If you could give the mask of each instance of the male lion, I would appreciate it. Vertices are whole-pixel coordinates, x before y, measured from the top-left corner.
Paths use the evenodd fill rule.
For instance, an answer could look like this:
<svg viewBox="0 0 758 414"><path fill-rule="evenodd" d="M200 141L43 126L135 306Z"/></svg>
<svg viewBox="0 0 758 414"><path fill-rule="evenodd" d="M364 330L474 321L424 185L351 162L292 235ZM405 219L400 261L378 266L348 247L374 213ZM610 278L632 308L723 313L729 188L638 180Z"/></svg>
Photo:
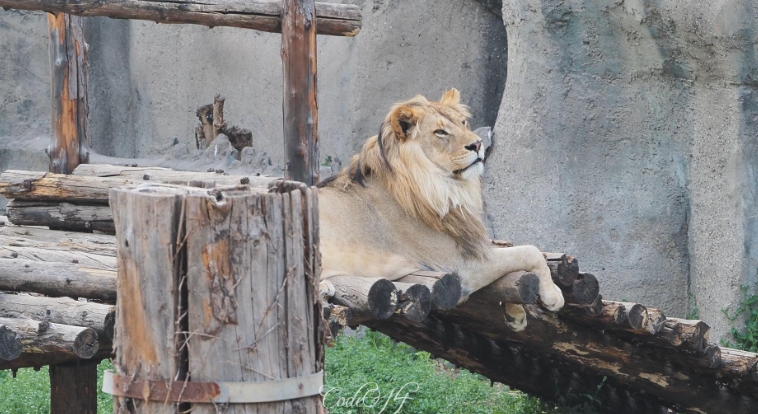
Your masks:
<svg viewBox="0 0 758 414"><path fill-rule="evenodd" d="M483 172L484 149L480 138L470 130L467 120L470 116L468 107L460 103L460 94L455 88L444 93L439 102L431 102L421 96L394 105L381 126L379 135L368 139L362 149L340 173L322 183L319 193L322 264L322 281L334 276L347 275L395 280L418 270L434 270L455 273L460 277L464 298L508 273L518 270L533 271L540 279L539 296L549 310L558 310L565 304L561 291L553 282L546 261L539 250L531 245L505 248L492 246L482 220L482 197L480 179ZM512 320L509 325L517 331L526 327L525 311L520 305L507 304L506 311Z"/></svg>

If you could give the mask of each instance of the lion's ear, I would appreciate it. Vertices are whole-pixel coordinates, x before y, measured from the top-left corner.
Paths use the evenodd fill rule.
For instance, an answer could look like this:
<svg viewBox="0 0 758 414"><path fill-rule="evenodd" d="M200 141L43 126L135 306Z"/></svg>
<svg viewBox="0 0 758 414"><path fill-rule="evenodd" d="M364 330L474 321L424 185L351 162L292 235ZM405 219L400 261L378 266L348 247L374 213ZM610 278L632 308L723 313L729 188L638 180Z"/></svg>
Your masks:
<svg viewBox="0 0 758 414"><path fill-rule="evenodd" d="M456 105L460 103L460 92L456 88L452 88L445 92L440 100L440 103L446 105Z"/></svg>
<svg viewBox="0 0 758 414"><path fill-rule="evenodd" d="M422 113L420 109L415 109L409 106L400 106L393 110L390 116L390 123L393 130L397 137L403 140L407 139L407 132L418 123Z"/></svg>

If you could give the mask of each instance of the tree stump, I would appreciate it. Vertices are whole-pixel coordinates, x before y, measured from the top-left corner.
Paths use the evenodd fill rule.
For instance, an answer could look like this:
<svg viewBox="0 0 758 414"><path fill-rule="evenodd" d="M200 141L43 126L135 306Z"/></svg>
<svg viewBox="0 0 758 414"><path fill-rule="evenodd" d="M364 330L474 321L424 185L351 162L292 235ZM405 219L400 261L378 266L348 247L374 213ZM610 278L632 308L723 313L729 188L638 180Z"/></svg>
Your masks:
<svg viewBox="0 0 758 414"><path fill-rule="evenodd" d="M118 243L119 275L116 334L115 339L117 373L106 378L111 381L117 413L174 413L190 409L195 413L215 413L219 404L228 404L228 413L319 412L322 408L319 390L323 380L323 350L325 335L317 289L319 264L316 190L293 183L289 192L268 193L261 190L209 190L185 187L153 185L113 190L111 198Z"/></svg>

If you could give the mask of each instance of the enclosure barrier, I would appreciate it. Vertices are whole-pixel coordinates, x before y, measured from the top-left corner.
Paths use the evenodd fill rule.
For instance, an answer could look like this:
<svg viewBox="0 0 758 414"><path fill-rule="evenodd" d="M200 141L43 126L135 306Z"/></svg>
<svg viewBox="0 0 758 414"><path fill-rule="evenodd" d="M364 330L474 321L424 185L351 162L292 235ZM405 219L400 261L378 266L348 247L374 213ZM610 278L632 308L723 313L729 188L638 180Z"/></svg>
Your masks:
<svg viewBox="0 0 758 414"><path fill-rule="evenodd" d="M537 278L529 272L513 272L472 295L462 304L454 306L461 294L457 275L441 272L418 272L397 281L348 277L332 278L323 314L334 332L345 326L365 325L492 379L549 400L576 401L586 394L595 396L594 403L603 411L656 413L669 411L721 413L754 412L758 406L758 355L717 346L709 342L709 327L705 322L667 317L661 310L639 304L601 300L597 277L580 271L577 258L558 253L544 253L554 281L561 288L568 304L556 314L539 307ZM43 292L50 296L115 297L116 272L123 266L115 263L117 241L113 236L48 230L30 227L0 226L0 235L11 246L0 250L10 270L0 273L0 290ZM228 196L213 190L213 186L252 186L260 196L279 181L270 177L247 177L210 173L181 172L158 168L82 165L71 176L6 170L0 177L0 194L22 201L39 200L43 193L48 203L66 203L69 196L80 197L77 203L105 206L104 189L93 184L100 180L115 185L139 185L162 181L185 184L191 181L205 192L198 196L210 206L223 205ZM507 326L503 302L522 303L528 313L526 330L516 333ZM66 308L50 303L48 312L0 314L6 318L49 319L53 323L76 323L57 318ZM102 319L93 317L86 325L98 333L99 353L112 348L108 333L107 312ZM46 364L44 359L28 360L29 352L24 349L14 361L0 361L0 368ZM31 269L42 276L27 283L15 275ZM219 279L219 294L203 293L205 299L220 298L225 305L224 284ZM82 360L67 353L44 353L61 361ZM10 294L0 296L0 309L5 309L6 297L24 297ZM227 312L230 307L210 307L209 313ZM83 187L92 192L90 200L82 196ZM105 282L95 290L91 281L99 279ZM57 275L66 268L70 269L63 279ZM507 242L492 241L499 246L510 246ZM204 255L187 251L198 260ZM33 300L50 298L28 297Z"/></svg>

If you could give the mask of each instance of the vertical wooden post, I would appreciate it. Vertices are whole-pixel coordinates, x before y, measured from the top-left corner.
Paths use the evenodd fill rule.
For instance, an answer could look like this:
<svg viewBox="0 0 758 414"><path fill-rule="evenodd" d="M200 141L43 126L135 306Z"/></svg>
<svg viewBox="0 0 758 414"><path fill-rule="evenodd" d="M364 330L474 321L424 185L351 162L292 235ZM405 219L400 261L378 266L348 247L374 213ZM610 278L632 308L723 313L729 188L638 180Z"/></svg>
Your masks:
<svg viewBox="0 0 758 414"><path fill-rule="evenodd" d="M51 67L52 133L51 143L47 150L50 161L49 168L50 172L69 174L81 163L87 163L89 158L86 135L87 103L86 99L87 93L87 46L83 36L82 18L62 13L48 14L49 50ZM55 366L50 366L51 398L51 414L97 413L97 375L96 364L91 364Z"/></svg>
<svg viewBox="0 0 758 414"><path fill-rule="evenodd" d="M289 179L313 185L319 181L319 172L317 128L318 124L317 103L317 68L315 0L282 0L282 45L281 52L283 72L283 128L285 144L286 169L285 176Z"/></svg>
<svg viewBox="0 0 758 414"><path fill-rule="evenodd" d="M87 163L89 157L86 134L87 104L87 46L83 36L82 18L62 13L48 14L48 28L50 39L51 85L52 109L52 137L51 144L47 149L50 160L50 172L69 174L81 163Z"/></svg>
<svg viewBox="0 0 758 414"><path fill-rule="evenodd" d="M117 377L113 381L115 393L132 393L130 398L118 398L115 407L125 413L174 413L189 409L194 413L217 413L219 403L228 403L228 413L323 413L319 391L323 374L324 328L317 298L317 285L319 268L317 190L286 181L275 194L244 190L218 191L156 185L132 189L116 189L111 192L111 203L117 233L119 273L116 334L115 339ZM242 400L253 396L262 397L256 401Z"/></svg>
<svg viewBox="0 0 758 414"><path fill-rule="evenodd" d="M181 247L183 235L183 197L189 191L180 187L157 187L145 190L111 190L110 197L117 239L118 279L117 283L116 328L113 345L117 355L114 364L117 373L145 380L182 381L186 378L186 363L181 352L181 335L183 331L182 308L184 278ZM178 413L178 404L127 398L114 397L115 413Z"/></svg>
<svg viewBox="0 0 758 414"><path fill-rule="evenodd" d="M50 412L54 414L62 413L69 414L97 414L97 361L81 361L74 363L54 365L49 367L49 373L51 388ZM95 378L94 382L88 379Z"/></svg>

